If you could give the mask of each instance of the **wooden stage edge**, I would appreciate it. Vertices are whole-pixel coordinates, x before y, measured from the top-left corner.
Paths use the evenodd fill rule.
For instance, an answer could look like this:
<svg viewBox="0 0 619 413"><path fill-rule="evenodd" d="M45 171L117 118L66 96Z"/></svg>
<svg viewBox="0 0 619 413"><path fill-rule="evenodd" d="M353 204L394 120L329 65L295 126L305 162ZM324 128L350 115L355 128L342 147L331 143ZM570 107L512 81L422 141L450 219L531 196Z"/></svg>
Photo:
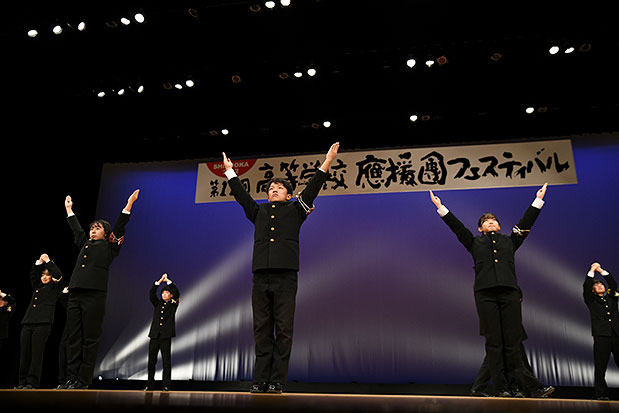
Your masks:
<svg viewBox="0 0 619 413"><path fill-rule="evenodd" d="M125 411L129 412L188 411L193 410L235 412L369 412L512 412L543 413L588 412L619 412L619 402L563 398L505 398L497 397L485 398L465 396L422 395L354 394L305 393L251 394L246 391L173 391L114 390L108 389L66 390L40 389L30 390L0 389L0 408L8 413L12 409L57 409L63 413L72 412Z"/></svg>

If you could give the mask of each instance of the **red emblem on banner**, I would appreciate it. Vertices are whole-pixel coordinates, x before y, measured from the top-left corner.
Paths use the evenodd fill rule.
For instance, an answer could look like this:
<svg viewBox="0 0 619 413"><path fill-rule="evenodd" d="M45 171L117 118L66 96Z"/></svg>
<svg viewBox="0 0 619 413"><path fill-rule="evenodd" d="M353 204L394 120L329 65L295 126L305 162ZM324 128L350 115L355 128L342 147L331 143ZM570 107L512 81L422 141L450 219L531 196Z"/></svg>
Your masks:
<svg viewBox="0 0 619 413"><path fill-rule="evenodd" d="M241 176L252 168L256 161L256 159L250 159L244 160L233 161L233 167L237 175L237 176ZM222 161L218 162L207 162L206 164L209 170L214 174L220 177L225 177L225 169Z"/></svg>

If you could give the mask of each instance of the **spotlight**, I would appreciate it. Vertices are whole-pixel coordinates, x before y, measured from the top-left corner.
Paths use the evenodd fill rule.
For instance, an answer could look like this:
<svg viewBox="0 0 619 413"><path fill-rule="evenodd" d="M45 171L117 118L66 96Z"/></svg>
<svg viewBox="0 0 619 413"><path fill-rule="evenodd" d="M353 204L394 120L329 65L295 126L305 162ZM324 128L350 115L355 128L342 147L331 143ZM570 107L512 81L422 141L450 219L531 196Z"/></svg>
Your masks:
<svg viewBox="0 0 619 413"><path fill-rule="evenodd" d="M269 9L273 9L275 6L275 2L273 1L267 1L263 4L265 4L265 8L266 7Z"/></svg>
<svg viewBox="0 0 619 413"><path fill-rule="evenodd" d="M565 54L569 54L573 52L574 52L575 48L573 47L568 47L564 52Z"/></svg>
<svg viewBox="0 0 619 413"><path fill-rule="evenodd" d="M425 63L427 67L429 67L433 66L434 62L435 64L434 60L427 60Z"/></svg>
<svg viewBox="0 0 619 413"><path fill-rule="evenodd" d="M555 45L555 46L550 47L549 52L552 55L554 55L558 53L559 51L559 47Z"/></svg>
<svg viewBox="0 0 619 413"><path fill-rule="evenodd" d="M28 31L27 34L29 37L34 38L38 35L38 31L34 29L32 29Z"/></svg>
<svg viewBox="0 0 619 413"><path fill-rule="evenodd" d="M134 18L138 23L142 23L146 20L145 19L144 15L140 13L136 13L134 16Z"/></svg>
<svg viewBox="0 0 619 413"><path fill-rule="evenodd" d="M101 98L105 96L105 92L101 91L97 93L97 96Z"/></svg>
<svg viewBox="0 0 619 413"><path fill-rule="evenodd" d="M116 93L120 96L124 95L125 94L125 90L126 89L122 88Z"/></svg>
<svg viewBox="0 0 619 413"><path fill-rule="evenodd" d="M298 78L302 77L303 73L302 75L302 72L295 72L294 75L297 79Z"/></svg>
<svg viewBox="0 0 619 413"><path fill-rule="evenodd" d="M174 85L175 88L179 90L183 89L182 88L182 85L178 83Z"/></svg>
<svg viewBox="0 0 619 413"><path fill-rule="evenodd" d="M316 70L312 68L311 68L307 70L307 74L311 77L312 77L316 74Z"/></svg>
<svg viewBox="0 0 619 413"><path fill-rule="evenodd" d="M527 107L525 110L525 111L527 114L531 114L536 110L532 107Z"/></svg>
<svg viewBox="0 0 619 413"><path fill-rule="evenodd" d="M63 31L62 27L59 25L57 25L53 27L52 32L57 35L60 35Z"/></svg>
<svg viewBox="0 0 619 413"><path fill-rule="evenodd" d="M496 62L496 61L500 60L503 56L501 53L495 52L490 57L491 60Z"/></svg>
<svg viewBox="0 0 619 413"><path fill-rule="evenodd" d="M240 76L238 75L233 75L231 78L232 82L235 83L240 83L242 81Z"/></svg>
<svg viewBox="0 0 619 413"><path fill-rule="evenodd" d="M221 132L223 135L227 135L229 134L229 130L227 129L222 129Z"/></svg>
<svg viewBox="0 0 619 413"><path fill-rule="evenodd" d="M197 18L199 17L197 10L193 8L189 8L188 10L188 14L192 17Z"/></svg>
<svg viewBox="0 0 619 413"><path fill-rule="evenodd" d="M185 83L187 87L191 87L190 88L194 86L194 84L193 80L189 79L185 82Z"/></svg>
<svg viewBox="0 0 619 413"><path fill-rule="evenodd" d="M409 117L410 121L415 122L418 120L418 116L416 115L412 115Z"/></svg>
<svg viewBox="0 0 619 413"><path fill-rule="evenodd" d="M122 24L127 25L128 25L132 22L130 20L124 17L123 16L120 20Z"/></svg>
<svg viewBox="0 0 619 413"><path fill-rule="evenodd" d="M331 122L329 121L325 121L324 120L323 125L325 128L329 128L331 126Z"/></svg>
<svg viewBox="0 0 619 413"><path fill-rule="evenodd" d="M280 0L280 4L284 7L286 7L290 6L291 2L290 0Z"/></svg>
<svg viewBox="0 0 619 413"><path fill-rule="evenodd" d="M410 68L413 68L416 64L416 63L415 59L411 58L406 61L406 65Z"/></svg>
<svg viewBox="0 0 619 413"><path fill-rule="evenodd" d="M436 61L437 61L438 64L442 66L443 65L447 63L448 63L448 58L447 60L446 56L442 55L443 56L438 57Z"/></svg>
<svg viewBox="0 0 619 413"><path fill-rule="evenodd" d="M143 85L140 85L137 90L137 92L141 94L144 90L144 89Z"/></svg>
<svg viewBox="0 0 619 413"><path fill-rule="evenodd" d="M590 51L592 46L588 43L585 43L581 45L578 50L580 51L578 52L586 52Z"/></svg>

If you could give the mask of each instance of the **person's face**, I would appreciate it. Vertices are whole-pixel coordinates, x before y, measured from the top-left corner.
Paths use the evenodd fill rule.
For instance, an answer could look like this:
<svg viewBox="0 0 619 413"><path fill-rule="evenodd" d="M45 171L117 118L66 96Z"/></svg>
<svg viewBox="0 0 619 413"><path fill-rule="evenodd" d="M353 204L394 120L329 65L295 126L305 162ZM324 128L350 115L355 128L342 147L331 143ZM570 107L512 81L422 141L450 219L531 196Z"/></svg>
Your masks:
<svg viewBox="0 0 619 413"><path fill-rule="evenodd" d="M173 295L167 290L163 290L161 294L164 301L169 301L172 297Z"/></svg>
<svg viewBox="0 0 619 413"><path fill-rule="evenodd" d="M494 218L488 218L482 222L481 227L478 228L479 231L485 234L491 232L495 232L500 230L500 225L498 221Z"/></svg>
<svg viewBox="0 0 619 413"><path fill-rule="evenodd" d="M601 295L603 295L606 290L606 288L604 284L600 282L593 284L593 290L594 294Z"/></svg>
<svg viewBox="0 0 619 413"><path fill-rule="evenodd" d="M51 282L52 281L52 277L48 270L47 269L43 271L41 275L41 281L43 284L47 284Z"/></svg>
<svg viewBox="0 0 619 413"><path fill-rule="evenodd" d="M97 223L91 226L90 231L90 239L93 240L103 240L105 237L105 231L102 225L101 225Z"/></svg>
<svg viewBox="0 0 619 413"><path fill-rule="evenodd" d="M275 202L286 201L292 198L291 194L288 194L287 190L283 184L274 182L269 186L268 193L268 198L269 202Z"/></svg>

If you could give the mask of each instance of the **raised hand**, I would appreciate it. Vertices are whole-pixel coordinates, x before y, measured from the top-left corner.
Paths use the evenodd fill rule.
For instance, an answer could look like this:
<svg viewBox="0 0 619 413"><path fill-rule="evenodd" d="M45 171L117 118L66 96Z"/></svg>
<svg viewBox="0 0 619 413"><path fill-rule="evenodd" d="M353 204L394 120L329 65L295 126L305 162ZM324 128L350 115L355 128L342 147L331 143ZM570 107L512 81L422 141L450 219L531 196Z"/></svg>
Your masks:
<svg viewBox="0 0 619 413"><path fill-rule="evenodd" d="M65 207L68 214L71 213L72 213L72 208L73 204L71 196L67 195L65 199Z"/></svg>
<svg viewBox="0 0 619 413"><path fill-rule="evenodd" d="M545 183L537 192L536 197L540 199L540 200L543 199L544 196L546 192L547 187L547 183Z"/></svg>
<svg viewBox="0 0 619 413"><path fill-rule="evenodd" d="M326 172L326 171L330 166L332 162L336 157L337 156L340 145L340 144L341 143L337 142L332 145L326 155L325 160L321 166L322 169Z"/></svg>
<svg viewBox="0 0 619 413"><path fill-rule="evenodd" d="M131 209L133 204L138 198L138 197L140 190L138 189L131 194L127 201L127 203L124 209L129 212Z"/></svg>
<svg viewBox="0 0 619 413"><path fill-rule="evenodd" d="M223 162L225 170L229 170L233 168L233 162L228 158L224 152L222 152L223 158Z"/></svg>
<svg viewBox="0 0 619 413"><path fill-rule="evenodd" d="M434 195L432 191L431 190L429 191L431 200L435 205L438 210L442 205L442 203L439 197Z"/></svg>

